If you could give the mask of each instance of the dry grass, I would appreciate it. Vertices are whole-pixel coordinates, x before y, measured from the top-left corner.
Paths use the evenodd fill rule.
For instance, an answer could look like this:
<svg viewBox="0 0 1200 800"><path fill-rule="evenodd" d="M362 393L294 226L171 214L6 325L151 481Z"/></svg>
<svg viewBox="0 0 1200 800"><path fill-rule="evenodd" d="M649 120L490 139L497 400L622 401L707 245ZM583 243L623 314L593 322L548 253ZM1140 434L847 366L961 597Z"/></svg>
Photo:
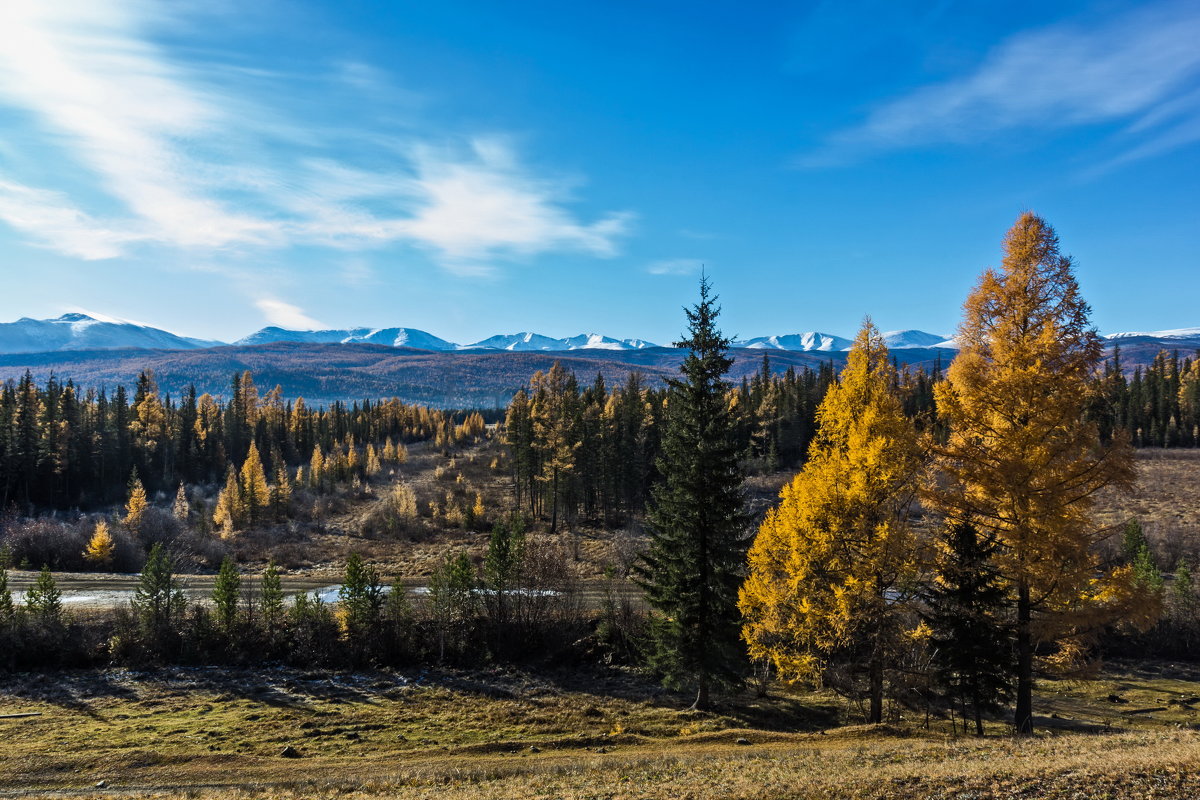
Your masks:
<svg viewBox="0 0 1200 800"><path fill-rule="evenodd" d="M1200 563L1200 450L1170 449L1142 449L1137 452L1138 473L1136 486L1132 492L1108 491L1098 502L1098 516L1105 524L1119 526L1132 518L1141 522L1148 537L1165 566L1172 567L1181 557L1193 564Z"/></svg>
<svg viewBox="0 0 1200 800"><path fill-rule="evenodd" d="M778 693L769 700L735 699L717 713L697 713L635 681L600 675L590 687L583 678L566 676L560 683L513 673L446 673L342 675L276 670L177 669L152 674L123 671L17 678L0 690L0 713L41 712L42 716L0 721L0 796L38 790L78 796L438 798L807 798L1200 797L1200 737L1193 708L1200 672L1162 663L1134 668L1118 664L1095 681L1047 682L1040 691L1043 734L1029 741L1007 737L998 722L985 740L950 738L943 727L921 728L903 720L885 727L845 725L844 708L829 695ZM303 758L280 757L290 744ZM102 779L109 785L101 795L91 788Z"/></svg>

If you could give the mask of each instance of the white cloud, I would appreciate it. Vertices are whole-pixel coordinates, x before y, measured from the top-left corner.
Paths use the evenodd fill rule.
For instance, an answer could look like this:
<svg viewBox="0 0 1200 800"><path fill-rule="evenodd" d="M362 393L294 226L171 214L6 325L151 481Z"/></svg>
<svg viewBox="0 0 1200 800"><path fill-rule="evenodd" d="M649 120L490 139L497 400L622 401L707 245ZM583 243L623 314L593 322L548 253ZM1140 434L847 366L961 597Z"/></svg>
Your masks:
<svg viewBox="0 0 1200 800"><path fill-rule="evenodd" d="M12 227L29 235L41 246L50 247L71 256L86 260L97 260L113 258L120 255L125 245L148 238L122 225L99 222L71 205L69 200L59 193L38 189L0 179L0 217Z"/></svg>
<svg viewBox="0 0 1200 800"><path fill-rule="evenodd" d="M654 275L691 275L699 272L705 264L702 260L690 258L676 258L654 261L647 266L647 272Z"/></svg>
<svg viewBox="0 0 1200 800"><path fill-rule="evenodd" d="M326 328L324 324L312 318L302 309L294 305L272 298L260 298L254 302L266 319L268 323L289 329L314 330Z"/></svg>
<svg viewBox="0 0 1200 800"><path fill-rule="evenodd" d="M873 152L946 143L975 143L1012 130L1047 129L1131 121L1128 132L1154 128L1183 117L1185 121L1161 137L1183 143L1176 131L1191 129L1200 117L1200 102L1193 92L1180 108L1179 98L1200 79L1200 7L1188 2L1173 2L1144 7L1087 30L1070 23L1017 34L996 47L973 74L922 88L877 107L860 126L835 134L823 148L800 159L801 165L822 166L852 160Z"/></svg>
<svg viewBox="0 0 1200 800"><path fill-rule="evenodd" d="M0 103L32 114L41 142L54 142L123 210L102 223L81 208L80 199L0 174L0 219L41 243L78 258L112 258L143 242L190 250L277 248L311 245L361 250L399 241L425 249L446 269L468 275L488 271L496 261L565 250L600 257L614 255L631 215L612 212L590 222L571 211L565 183L536 175L521 164L514 149L501 139L468 139L460 149L432 150L409 134L399 143L385 130L363 130L351 153L370 169L348 162L343 139L286 113L282 84L263 90L282 77L256 69L253 80L228 80L229 68L221 64L181 65L151 39L156 26L182 23L166 10L180 8L141 0L5 0L0 5ZM387 76L367 64L346 61L337 70L338 81L377 94L387 93ZM244 94L251 83L260 90L256 97ZM299 152L282 152L281 143Z"/></svg>

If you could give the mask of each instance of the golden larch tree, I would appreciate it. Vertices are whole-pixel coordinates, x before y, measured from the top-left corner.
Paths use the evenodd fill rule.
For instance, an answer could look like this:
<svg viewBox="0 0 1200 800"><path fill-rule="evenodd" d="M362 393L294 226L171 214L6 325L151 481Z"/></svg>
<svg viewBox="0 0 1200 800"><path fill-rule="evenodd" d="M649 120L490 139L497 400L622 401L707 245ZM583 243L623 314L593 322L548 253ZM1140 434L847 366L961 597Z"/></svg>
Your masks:
<svg viewBox="0 0 1200 800"><path fill-rule="evenodd" d="M213 517L213 521L220 530L221 538L229 538L239 529L243 527L246 515L246 508L242 495L242 491L234 465L230 464L228 468L225 485L219 493L217 499Z"/></svg>
<svg viewBox="0 0 1200 800"><path fill-rule="evenodd" d="M256 444L252 442L240 473L241 496L245 509L248 523L253 527L263 522L266 516L264 512L271 505L271 497L262 462Z"/></svg>
<svg viewBox="0 0 1200 800"><path fill-rule="evenodd" d="M1015 724L1020 732L1032 732L1033 655L1036 641L1054 641L1099 621L1096 615L1133 601L1127 570L1097 578L1101 566L1092 548L1098 534L1090 515L1098 490L1110 485L1128 485L1133 478L1130 446L1121 436L1102 443L1097 426L1086 417L1102 356L1102 344L1089 320L1090 310L1080 294L1071 259L1061 254L1056 233L1043 219L1029 212L1022 214L1004 238L1002 267L985 271L966 303L957 338L960 350L935 394L938 414L951 430L949 441L938 453L939 476L926 498L953 521L969 521L998 540L997 565L1010 593L1014 614L1017 657Z"/></svg>
<svg viewBox="0 0 1200 800"><path fill-rule="evenodd" d="M84 557L89 563L99 566L106 566L111 564L115 550L115 544L106 521L100 520L96 525L92 536L84 552Z"/></svg>
<svg viewBox="0 0 1200 800"><path fill-rule="evenodd" d="M915 429L894 389L895 371L880 332L868 319L858 334L838 382L831 386L817 412L818 430L804 467L782 491L780 505L768 513L749 553L749 573L740 591L739 604L744 617L743 635L753 659L770 659L784 680L814 679L835 654L853 652L866 663L870 722L882 721L885 670L890 650L901 630L909 589L920 568L917 542L909 523L909 513L921 482L923 455Z"/></svg>
<svg viewBox="0 0 1200 800"><path fill-rule="evenodd" d="M148 506L148 502L146 492L135 467L132 473L128 486L128 492L123 523L127 529L135 533L138 531Z"/></svg>

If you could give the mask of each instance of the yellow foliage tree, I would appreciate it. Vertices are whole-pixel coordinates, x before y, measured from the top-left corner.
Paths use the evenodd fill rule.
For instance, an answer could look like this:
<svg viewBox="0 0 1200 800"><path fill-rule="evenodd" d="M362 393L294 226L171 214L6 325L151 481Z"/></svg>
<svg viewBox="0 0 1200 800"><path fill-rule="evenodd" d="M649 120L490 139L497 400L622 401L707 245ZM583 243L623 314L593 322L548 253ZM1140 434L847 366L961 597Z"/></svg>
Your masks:
<svg viewBox="0 0 1200 800"><path fill-rule="evenodd" d="M132 473L129 483L123 523L127 529L136 533L140 526L148 506L147 494L135 468Z"/></svg>
<svg viewBox="0 0 1200 800"><path fill-rule="evenodd" d="M256 445L251 443L246 460L243 463L240 475L241 495L245 510L248 524L255 526L264 521L266 509L270 507L271 497L260 455Z"/></svg>
<svg viewBox="0 0 1200 800"><path fill-rule="evenodd" d="M277 521L285 521L292 496L292 485L286 466L280 458L274 474L275 481L270 488L271 505L274 510Z"/></svg>
<svg viewBox="0 0 1200 800"><path fill-rule="evenodd" d="M98 566L108 566L112 561L115 549L115 544L106 521L100 520L96 525L92 536L84 552L84 558L89 562Z"/></svg>
<svg viewBox="0 0 1200 800"><path fill-rule="evenodd" d="M218 495L213 519L215 524L219 527L222 538L229 538L245 524L246 509L242 496L242 492L237 473L231 463L228 468L225 485Z"/></svg>
<svg viewBox="0 0 1200 800"><path fill-rule="evenodd" d="M379 456L373 444L368 444L366 449L365 464L365 472L368 477L372 477L378 475L382 470L382 464Z"/></svg>
<svg viewBox="0 0 1200 800"><path fill-rule="evenodd" d="M313 490L320 491L325 483L325 476L326 470L324 454L319 444L314 447L310 462L308 477L309 485Z"/></svg>
<svg viewBox="0 0 1200 800"><path fill-rule="evenodd" d="M743 634L752 658L772 661L783 679L797 680L814 678L832 655L853 647L865 649L871 722L881 722L885 669L890 646L900 631L906 588L919 571L918 547L907 518L920 483L923 458L916 431L893 388L895 373L879 330L867 319L857 337L839 381L830 388L817 413L819 427L804 468L782 492L780 505L766 515L749 553L749 572L738 599L745 620Z"/></svg>
<svg viewBox="0 0 1200 800"><path fill-rule="evenodd" d="M1087 415L1103 350L1074 276L1071 259L1060 254L1058 238L1046 221L1028 212L1021 215L1005 237L1002 269L986 271L966 302L958 337L960 351L936 392L937 410L952 432L948 444L937 453L940 476L927 495L932 504L953 520L971 520L999 541L997 565L1010 590L1015 613L1017 662L1015 723L1019 732L1032 732L1033 651L1036 641L1054 641L1098 624L1118 606L1128 608L1135 592L1128 569L1104 575L1092 547L1098 535L1090 514L1097 491L1108 485L1128 486L1133 476L1130 447L1122 437L1105 444Z"/></svg>

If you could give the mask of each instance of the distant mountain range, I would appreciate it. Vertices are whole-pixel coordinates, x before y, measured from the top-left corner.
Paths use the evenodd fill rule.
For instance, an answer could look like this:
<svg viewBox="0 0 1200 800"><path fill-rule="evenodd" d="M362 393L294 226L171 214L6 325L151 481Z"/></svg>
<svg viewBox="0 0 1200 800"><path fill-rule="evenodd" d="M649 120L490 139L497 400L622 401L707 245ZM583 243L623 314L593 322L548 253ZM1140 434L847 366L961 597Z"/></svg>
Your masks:
<svg viewBox="0 0 1200 800"><path fill-rule="evenodd" d="M179 336L156 328L81 314L68 314L52 320L24 320L0 325L0 381L18 378L28 370L40 381L53 374L85 386L133 385L141 369L153 369L160 388L177 396L189 386L218 396L227 393L231 374L249 369L260 386L281 386L285 395L320 403L397 396L407 401L445 407L500 406L538 370L546 370L557 360L587 381L599 372L611 385L638 371L649 385L659 385L677 371L685 352L636 339L620 339L592 334L560 339L528 333L495 336L469 345L460 345L412 328L359 328L319 331L296 331L267 327L231 345ZM735 343L730 379L736 381L759 370L766 354L774 370L844 364L852 340L826 333L810 332L744 339ZM1159 351L1200 349L1200 327L1153 332L1132 332L1109 335L1110 345L1119 345L1125 370L1150 363ZM911 330L886 333L885 338L901 363L928 369L951 362L955 354L955 342L937 334Z"/></svg>
<svg viewBox="0 0 1200 800"><path fill-rule="evenodd" d="M77 350L128 348L153 349L193 349L217 346L223 343L180 336L161 329L120 320L96 318L82 313L68 313L54 319L38 320L26 317L10 323L0 323L0 353L9 354Z"/></svg>
<svg viewBox="0 0 1200 800"><path fill-rule="evenodd" d="M559 338L528 332L495 335L469 344L458 344L418 329L401 327L377 328L364 327L326 330L292 330L271 325L233 342L233 346L251 346L285 342L313 344L373 344L441 352L485 350L517 352L551 352L585 350L632 351L660 347L653 342L636 338L620 339L595 333ZM125 348L186 350L222 346L227 343L185 337L160 329L120 320L93 317L82 313L69 313L57 318L41 320L26 318L10 323L0 323L0 354L8 354ZM791 334L756 337L733 342L736 348L808 352L835 352L849 350L853 340L822 332L804 332ZM945 336L914 330L886 332L885 339L891 349L954 347Z"/></svg>

